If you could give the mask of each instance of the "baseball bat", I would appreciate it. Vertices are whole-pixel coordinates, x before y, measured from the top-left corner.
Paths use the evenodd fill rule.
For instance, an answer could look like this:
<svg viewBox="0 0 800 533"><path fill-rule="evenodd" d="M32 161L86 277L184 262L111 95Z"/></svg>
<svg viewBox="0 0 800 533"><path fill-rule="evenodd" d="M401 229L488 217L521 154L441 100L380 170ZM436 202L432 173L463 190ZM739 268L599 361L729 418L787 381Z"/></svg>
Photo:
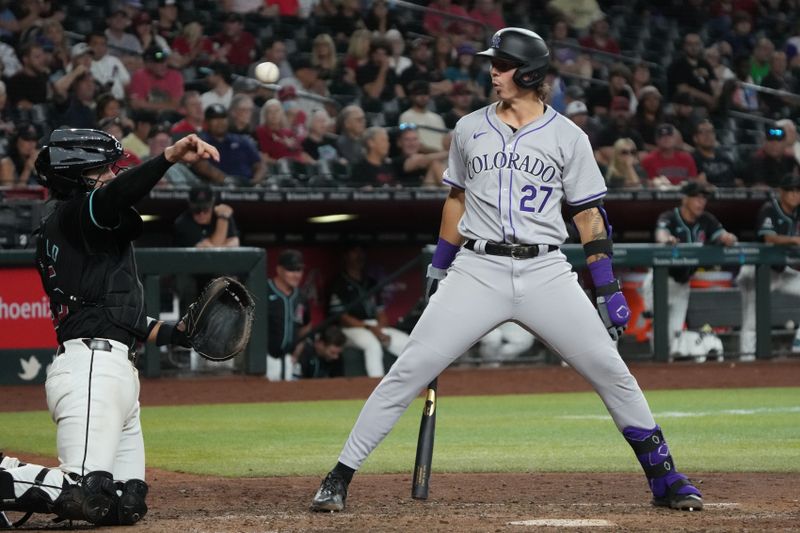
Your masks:
<svg viewBox="0 0 800 533"><path fill-rule="evenodd" d="M423 500L428 498L435 430L437 395L437 377L428 386L425 402L420 425L414 469L412 487L412 498Z"/></svg>

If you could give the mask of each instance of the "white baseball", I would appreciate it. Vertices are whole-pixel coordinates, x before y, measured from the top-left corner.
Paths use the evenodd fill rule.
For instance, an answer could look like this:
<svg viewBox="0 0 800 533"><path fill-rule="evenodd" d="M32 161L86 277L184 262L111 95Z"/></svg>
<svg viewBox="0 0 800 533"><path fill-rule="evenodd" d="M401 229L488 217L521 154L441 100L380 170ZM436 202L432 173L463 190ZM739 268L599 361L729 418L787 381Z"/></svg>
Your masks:
<svg viewBox="0 0 800 533"><path fill-rule="evenodd" d="M257 79L263 83L275 83L279 77L279 70L276 64L269 62L260 62L255 69L255 75Z"/></svg>

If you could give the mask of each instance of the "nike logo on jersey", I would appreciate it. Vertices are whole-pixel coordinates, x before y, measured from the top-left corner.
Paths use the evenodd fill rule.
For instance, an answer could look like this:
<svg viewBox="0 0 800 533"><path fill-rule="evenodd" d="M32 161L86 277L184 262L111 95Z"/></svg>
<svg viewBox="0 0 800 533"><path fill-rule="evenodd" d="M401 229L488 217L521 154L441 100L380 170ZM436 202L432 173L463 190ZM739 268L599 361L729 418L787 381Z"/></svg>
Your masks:
<svg viewBox="0 0 800 533"><path fill-rule="evenodd" d="M487 133L486 131L480 131L482 132L477 132L473 134L473 139L476 139L483 135Z"/></svg>

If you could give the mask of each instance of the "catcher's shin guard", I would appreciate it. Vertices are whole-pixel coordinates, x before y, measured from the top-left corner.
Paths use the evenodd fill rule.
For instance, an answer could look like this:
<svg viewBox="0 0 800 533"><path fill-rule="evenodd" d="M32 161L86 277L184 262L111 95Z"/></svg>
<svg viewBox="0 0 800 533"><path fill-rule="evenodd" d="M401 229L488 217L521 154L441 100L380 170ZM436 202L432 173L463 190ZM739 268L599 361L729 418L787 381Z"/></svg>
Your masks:
<svg viewBox="0 0 800 533"><path fill-rule="evenodd" d="M116 492L112 475L108 472L100 471L93 471L82 477L78 483L65 487L53 504L53 511L59 519L84 520L96 525L105 518L110 511Z"/></svg>
<svg viewBox="0 0 800 533"><path fill-rule="evenodd" d="M644 471L653 495L653 505L668 507L681 510L702 510L703 506L702 496L699 490L691 484L687 477L677 471L668 446L658 425L652 429L628 427L623 430L624 436L633 449Z"/></svg>

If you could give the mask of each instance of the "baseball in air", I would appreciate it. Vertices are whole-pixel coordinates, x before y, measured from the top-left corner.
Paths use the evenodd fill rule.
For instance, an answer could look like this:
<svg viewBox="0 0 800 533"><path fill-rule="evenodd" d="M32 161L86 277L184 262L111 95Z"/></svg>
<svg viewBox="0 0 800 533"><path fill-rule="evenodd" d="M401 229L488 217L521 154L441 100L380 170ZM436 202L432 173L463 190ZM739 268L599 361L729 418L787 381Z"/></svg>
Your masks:
<svg viewBox="0 0 800 533"><path fill-rule="evenodd" d="M263 83L275 83L279 77L279 70L276 64L269 62L260 62L255 69L255 75L257 79Z"/></svg>

